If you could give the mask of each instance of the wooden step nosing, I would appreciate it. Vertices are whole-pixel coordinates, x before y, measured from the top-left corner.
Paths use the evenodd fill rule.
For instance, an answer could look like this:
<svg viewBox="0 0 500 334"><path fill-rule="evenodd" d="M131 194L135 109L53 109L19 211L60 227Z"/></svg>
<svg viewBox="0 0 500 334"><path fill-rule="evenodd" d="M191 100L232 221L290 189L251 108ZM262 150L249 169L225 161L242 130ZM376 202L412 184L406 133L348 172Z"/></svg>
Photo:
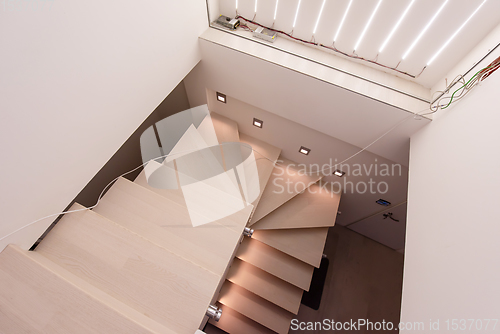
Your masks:
<svg viewBox="0 0 500 334"><path fill-rule="evenodd" d="M110 224L121 229L146 242L154 246L154 247L158 247L172 255L185 261L188 262L197 267L210 272L220 278L221 276L207 268L205 268L189 259L188 259L183 256L176 253L169 249L168 249L163 246L158 244L142 235L137 233L118 223L92 210L88 210L93 214L106 221ZM79 205L81 204L75 203Z"/></svg>
<svg viewBox="0 0 500 334"><path fill-rule="evenodd" d="M292 306L286 305L275 298L271 296L267 296L263 291L259 290L259 287L253 288L248 286L234 278L230 270L226 278L226 279L232 283L270 302L271 303L292 313L297 314L300 306L300 302L301 298L295 301L297 305ZM258 271L261 271L267 275L271 276L271 280L278 280L282 281L283 285L287 285L291 287L295 288L296 292L303 290L261 269L247 262L246 262L239 259L237 260L243 262L238 265L240 271L245 269L240 266L243 264L243 266L247 265ZM268 282L268 286L274 286L276 290L281 290L279 286L272 283Z"/></svg>

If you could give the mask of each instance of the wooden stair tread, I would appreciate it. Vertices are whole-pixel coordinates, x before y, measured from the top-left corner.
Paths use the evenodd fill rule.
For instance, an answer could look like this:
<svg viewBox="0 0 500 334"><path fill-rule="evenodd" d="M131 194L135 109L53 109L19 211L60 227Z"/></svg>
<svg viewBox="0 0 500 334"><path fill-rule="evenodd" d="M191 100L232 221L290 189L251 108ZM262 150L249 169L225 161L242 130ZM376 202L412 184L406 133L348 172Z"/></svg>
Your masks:
<svg viewBox="0 0 500 334"><path fill-rule="evenodd" d="M334 226L340 200L340 195L328 189L322 188L322 182L318 184L313 184L304 192L296 196L252 225L253 229L267 230L272 229L307 228L316 227L330 227Z"/></svg>
<svg viewBox="0 0 500 334"><path fill-rule="evenodd" d="M236 257L257 267L306 291L310 290L309 289L313 273L314 267L298 259L265 244L253 238L244 238L236 254Z"/></svg>
<svg viewBox="0 0 500 334"><path fill-rule="evenodd" d="M258 197L252 204L256 207L262 197L264 191L273 171L275 166L274 164L278 159L281 152L281 149L280 149L262 141L255 138L242 133L240 133L240 142L250 145L254 151L259 177L260 193Z"/></svg>
<svg viewBox="0 0 500 334"><path fill-rule="evenodd" d="M276 333L252 320L237 312L225 305L218 303L215 304L222 309L222 316L218 322L211 319L209 321L211 324L230 334L236 334L240 333L249 334L271 334Z"/></svg>
<svg viewBox="0 0 500 334"><path fill-rule="evenodd" d="M105 195L94 211L138 234L158 245L222 277L222 275L231 259L232 255L238 244L246 221L252 208L248 207L234 215L212 223L195 227L191 225L187 209L139 185L122 178L120 178ZM233 224L233 229L227 226Z"/></svg>
<svg viewBox="0 0 500 334"><path fill-rule="evenodd" d="M287 254L315 267L319 268L328 231L328 227L323 227L319 228L290 229L270 230L256 230L251 237Z"/></svg>
<svg viewBox="0 0 500 334"><path fill-rule="evenodd" d="M110 296L68 272L36 252L29 252L20 249L16 246L8 245L0 255L0 303L1 307L0 320L2 333L85 333L157 333L174 334L175 332L159 324L137 311L121 303Z"/></svg>
<svg viewBox="0 0 500 334"><path fill-rule="evenodd" d="M164 189L152 187L148 182L146 176L144 169L133 182L175 203L184 208L186 208L186 202L183 194L182 189ZM248 214L253 208L245 208L245 209L234 213L215 222L215 224L222 225L238 233L241 233L248 220ZM204 201L207 209L212 208L223 203L223 200L215 196L209 197ZM153 161L149 163L151 164L161 165ZM189 214L189 211L185 210Z"/></svg>
<svg viewBox="0 0 500 334"><path fill-rule="evenodd" d="M148 163L145 167L148 177L148 182L159 188L165 187L170 189L181 187L183 196L187 201L181 206L185 207L194 226L204 225L243 210L247 205L242 196L237 176L234 171L233 164L238 163L237 158L241 158L241 144L237 142L226 145L220 146L210 117L205 117L197 129L193 124L188 128L170 151L162 164ZM245 149L249 154L249 148ZM226 168L231 168L227 172Z"/></svg>
<svg viewBox="0 0 500 334"><path fill-rule="evenodd" d="M320 180L322 176L320 173L311 175L303 173L297 163L284 158L280 156L279 163L274 168L265 188L261 198L260 204L255 210L249 225L252 225L282 205L313 184Z"/></svg>
<svg viewBox="0 0 500 334"><path fill-rule="evenodd" d="M239 135L238 126L236 122L232 120L214 112L211 112L210 114L213 126L219 143L230 142L239 142Z"/></svg>
<svg viewBox="0 0 500 334"><path fill-rule="evenodd" d="M92 211L84 211L65 215L38 246L36 251L62 267L118 300L178 333L192 334L199 327L220 280L219 276L160 247L132 232ZM81 205L75 204L71 210L80 209Z"/></svg>
<svg viewBox="0 0 500 334"><path fill-rule="evenodd" d="M292 313L297 314L301 301L303 290L246 262L236 258L233 262L226 278L229 281L263 298Z"/></svg>
<svg viewBox="0 0 500 334"><path fill-rule="evenodd" d="M219 302L224 305L225 305L247 317L278 333L288 333L290 323L293 318L293 314L258 296L226 280L221 290L219 296Z"/></svg>
<svg viewBox="0 0 500 334"><path fill-rule="evenodd" d="M186 206L185 200L181 188L175 189L167 189L155 188L150 185L147 180L145 170L142 170L140 174L138 175L134 181L134 183L138 184L150 190L151 191L156 193L182 206ZM147 164L157 165L157 166L161 165L159 162L151 161Z"/></svg>

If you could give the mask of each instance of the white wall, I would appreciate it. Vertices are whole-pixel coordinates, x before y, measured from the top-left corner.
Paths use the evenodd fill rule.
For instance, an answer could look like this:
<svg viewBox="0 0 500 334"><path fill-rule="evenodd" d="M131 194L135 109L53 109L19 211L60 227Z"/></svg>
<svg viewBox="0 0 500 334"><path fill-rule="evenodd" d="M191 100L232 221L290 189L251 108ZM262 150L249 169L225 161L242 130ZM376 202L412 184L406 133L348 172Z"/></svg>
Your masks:
<svg viewBox="0 0 500 334"><path fill-rule="evenodd" d="M301 58L290 55L278 50L211 28L204 32L200 39L202 61L185 79L186 89L191 106L206 104L206 88L218 91L241 101L359 147L365 147L400 121L407 119L397 129L369 147L368 151L406 166L408 162L409 136L425 125L429 120L413 121L409 113L403 110L350 90L344 85L338 86L326 80L327 77L336 77L335 71ZM418 111L427 110L429 105L417 100ZM381 91L372 86L371 92L375 95ZM358 85L367 88L361 81L357 80ZM398 100L394 95L389 93L385 95Z"/></svg>
<svg viewBox="0 0 500 334"><path fill-rule="evenodd" d="M208 27L205 0L172 1L154 0L145 2L125 0L105 1L90 0L86 1L35 0L31 1L4 1L0 7L0 134L2 166L0 176L0 237L40 217L59 212L70 202L142 122L200 60L197 37ZM7 243L15 243L27 249L53 220L47 219L0 242L0 251ZM17 5L42 3L50 5L42 8L22 7Z"/></svg>
<svg viewBox="0 0 500 334"><path fill-rule="evenodd" d="M340 162L353 155L359 153L347 161L341 169L348 174L341 179L333 175L325 175L322 181L331 182L344 189L341 195L339 210L342 214L337 216L335 224L344 226L372 215L381 211L381 206L374 202L382 197L395 205L407 200L408 168L404 166L396 166L392 175L384 175L375 172L375 168L381 170L383 165L394 166L394 162L367 151L359 152L360 148L310 128L244 102L228 95L225 103L220 103L216 98L216 92L207 88L207 94L208 107L211 112L215 112L237 122L239 132L243 133L263 141L281 149L281 156L298 164L326 166L336 162ZM404 243L404 223L402 219L397 235L386 228L381 234L385 233L386 239L394 240L391 245L399 244L401 248ZM366 166L372 166L370 172L354 173L355 165ZM253 126L253 117L263 121L264 125L261 129ZM311 149L311 153L306 156L298 152L302 145ZM363 184L367 185L373 181L373 190L363 191ZM401 206L404 210L395 213L398 218L406 215L406 206ZM352 190L358 186L360 191ZM380 185L380 192L376 189ZM375 225L379 227L378 221Z"/></svg>
<svg viewBox="0 0 500 334"><path fill-rule="evenodd" d="M500 113L496 98L500 84L500 72L495 72L464 99L445 111L441 111L439 117L411 138L410 168L407 229L402 307L402 322L423 321L428 331L429 319L440 320L440 330L432 333L447 333L445 320L450 319L500 319L500 221L499 217L500 159L499 149L500 137ZM469 321L466 330L459 333L499 333L500 324L492 331L469 330Z"/></svg>

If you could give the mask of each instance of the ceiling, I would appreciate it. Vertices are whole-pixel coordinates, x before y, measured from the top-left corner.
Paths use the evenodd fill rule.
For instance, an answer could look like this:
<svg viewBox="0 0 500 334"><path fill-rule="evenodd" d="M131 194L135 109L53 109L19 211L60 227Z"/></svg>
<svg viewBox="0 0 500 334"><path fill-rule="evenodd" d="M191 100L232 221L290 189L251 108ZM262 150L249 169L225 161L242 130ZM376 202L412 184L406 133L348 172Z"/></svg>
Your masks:
<svg viewBox="0 0 500 334"><path fill-rule="evenodd" d="M415 0L382 52L378 53L380 48L412 0L382 0L364 36L355 52L358 56L377 61L385 66L394 67L400 62L398 69L413 75L420 73L427 63L457 30L483 2L483 0L449 0L406 58L402 60L403 55L446 0ZM287 32L293 32L293 36L308 41L313 40L313 33L317 21L318 25L313 41L330 46L351 0L301 0L300 8L297 12L299 0L208 0L218 4L210 8L217 8L221 14L232 17L236 16L236 2L238 2L238 14L267 26ZM357 60L355 61L410 80L429 88L448 73L466 54L494 28L500 23L500 1L487 0L478 11L416 80L380 66ZM352 54L361 34L380 0L353 0L334 46L345 53ZM318 17L324 1L324 8L318 23ZM295 27L292 26L297 15Z"/></svg>
<svg viewBox="0 0 500 334"><path fill-rule="evenodd" d="M186 78L185 83L191 106L206 104L205 88L213 89L246 103L350 144L358 148L365 147L394 127L398 126L366 150L404 166L408 167L410 136L430 122L428 119L415 120L412 114L401 109L301 73L225 46L204 38L205 32L200 38L202 61ZM237 37L214 29L208 32L218 33L225 37L241 40ZM241 41L259 46L269 51L280 52L248 41ZM298 68L302 66L299 59L295 63Z"/></svg>

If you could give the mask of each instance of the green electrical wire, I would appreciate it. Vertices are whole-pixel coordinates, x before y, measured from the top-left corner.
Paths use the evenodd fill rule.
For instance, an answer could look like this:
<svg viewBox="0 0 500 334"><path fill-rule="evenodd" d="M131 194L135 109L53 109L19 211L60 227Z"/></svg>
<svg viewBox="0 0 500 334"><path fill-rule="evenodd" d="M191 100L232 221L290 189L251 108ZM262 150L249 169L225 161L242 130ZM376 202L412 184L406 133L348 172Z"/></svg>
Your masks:
<svg viewBox="0 0 500 334"><path fill-rule="evenodd" d="M442 107L441 108L441 109L445 109L448 108L453 101L454 95L460 90L467 86L471 81L477 77L479 73L484 71L493 67L495 67L495 65L490 65L492 66L489 66L480 70L473 76L462 86L456 90L455 90L453 94L451 95L450 100L446 106Z"/></svg>

